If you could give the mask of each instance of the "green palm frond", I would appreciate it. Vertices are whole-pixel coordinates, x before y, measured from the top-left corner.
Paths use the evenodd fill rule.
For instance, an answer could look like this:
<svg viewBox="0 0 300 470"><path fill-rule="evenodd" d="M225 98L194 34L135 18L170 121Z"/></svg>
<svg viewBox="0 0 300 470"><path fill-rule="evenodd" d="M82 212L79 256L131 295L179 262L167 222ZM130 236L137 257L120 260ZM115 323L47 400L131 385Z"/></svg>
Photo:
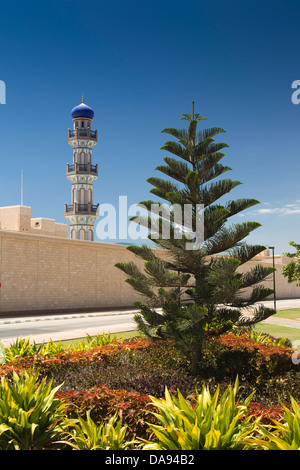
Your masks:
<svg viewBox="0 0 300 470"><path fill-rule="evenodd" d="M210 183L207 187L199 188L200 200L205 207L213 203L242 183L239 181L234 181L227 179L223 179L214 183Z"/></svg>
<svg viewBox="0 0 300 470"><path fill-rule="evenodd" d="M185 181L186 176L190 170L189 166L184 162L182 162L173 158L167 157L165 157L164 160L167 164L168 165L161 165L157 167L156 166L156 170L160 171L170 177L182 183L186 182Z"/></svg>
<svg viewBox="0 0 300 470"><path fill-rule="evenodd" d="M249 245L244 242L240 242L242 243L237 243L236 245L231 247L228 251L228 255L240 260L242 265L243 264L252 259L260 253L266 249L266 247L262 245Z"/></svg>
<svg viewBox="0 0 300 470"><path fill-rule="evenodd" d="M207 254L212 255L218 253L225 252L238 243L251 233L252 231L261 226L261 224L256 222L243 222L245 223L236 224L230 227L223 227L212 237L204 242L205 247Z"/></svg>
<svg viewBox="0 0 300 470"><path fill-rule="evenodd" d="M136 256L141 258L147 261L151 260L155 260L158 259L153 250L154 249L148 248L150 247L144 244L141 246L136 246L134 245L128 246L128 251L130 251L136 255Z"/></svg>
<svg viewBox="0 0 300 470"><path fill-rule="evenodd" d="M220 164L216 164L214 167L207 172L204 178L202 178L202 183L205 183L211 181L211 180L220 176L226 172L231 170L232 169L228 166L224 166Z"/></svg>
<svg viewBox="0 0 300 470"><path fill-rule="evenodd" d="M187 161L188 162L190 162L190 154L189 152L181 143L173 141L167 141L161 148L161 150L165 150Z"/></svg>
<svg viewBox="0 0 300 470"><path fill-rule="evenodd" d="M236 323L236 326L241 327L245 327L252 326L264 320L265 320L276 313L276 310L261 305L254 310L251 316L247 315L241 315L239 322Z"/></svg>
<svg viewBox="0 0 300 470"><path fill-rule="evenodd" d="M257 264L257 265L246 272L242 274L242 279L244 287L249 287L259 283L265 280L273 273L276 269L272 267L267 267L260 265L262 264Z"/></svg>
<svg viewBox="0 0 300 470"><path fill-rule="evenodd" d="M212 128L208 128L201 130L200 129L197 133L197 143L201 142L209 138L215 137L217 135L221 133L225 133L226 132L223 128L217 127L210 127Z"/></svg>
<svg viewBox="0 0 300 470"><path fill-rule="evenodd" d="M166 128L163 131L162 129L162 133L167 133L180 140L188 140L189 137L188 132L186 129L167 128Z"/></svg>
<svg viewBox="0 0 300 470"><path fill-rule="evenodd" d="M217 143L212 140L214 139L207 139L202 142L201 142L196 146L194 150L195 160L197 162L201 161L204 157L210 157L212 158L215 153L220 153L220 150L224 150L223 149L228 147L228 145L224 143ZM224 152L222 156L225 156Z"/></svg>
<svg viewBox="0 0 300 470"><path fill-rule="evenodd" d="M232 201L228 201L225 205L226 209L230 210L230 215L235 215L255 205L259 204L259 201L255 199L251 198L241 198L243 199L239 199Z"/></svg>

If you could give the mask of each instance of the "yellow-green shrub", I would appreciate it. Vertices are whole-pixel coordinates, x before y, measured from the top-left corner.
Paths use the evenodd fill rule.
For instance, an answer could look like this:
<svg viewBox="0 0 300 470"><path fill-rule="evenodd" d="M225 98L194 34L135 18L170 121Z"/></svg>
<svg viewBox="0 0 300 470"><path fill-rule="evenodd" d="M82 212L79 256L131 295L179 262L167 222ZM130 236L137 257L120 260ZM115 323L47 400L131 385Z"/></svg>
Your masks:
<svg viewBox="0 0 300 470"><path fill-rule="evenodd" d="M148 441L142 449L149 450L223 450L230 449L238 450L246 447L245 437L252 434L257 425L256 421L250 423L250 417L241 420L245 415L253 393L241 404L236 404L236 396L238 388L238 379L233 388L229 386L219 400L219 388L212 397L208 387L203 386L202 393L196 393L195 404L190 403L178 390L178 399L166 390L164 399L158 399L151 397L152 402L159 412L154 414L161 425L148 424L160 442L157 443Z"/></svg>
<svg viewBox="0 0 300 470"><path fill-rule="evenodd" d="M86 420L79 416L78 422L71 422L71 430L67 433L68 439L67 444L71 446L75 450L125 450L131 446L132 442L127 442L125 439L127 430L127 426L122 426L121 418L117 423L117 413L107 422L103 422L97 425L90 417L90 410L86 414Z"/></svg>
<svg viewBox="0 0 300 470"><path fill-rule="evenodd" d="M256 438L253 436L247 438L247 441L253 449L254 448L273 450L300 450L300 407L291 395L290 397L291 403L291 410L281 403L281 405L284 411L284 421L280 422L274 419L272 420L273 424L264 426L258 426L258 431L262 438Z"/></svg>
<svg viewBox="0 0 300 470"><path fill-rule="evenodd" d="M55 394L59 387L51 389L51 381L47 383L45 380L39 381L36 375L30 375L26 372L19 375L13 371L11 382L2 376L0 386L0 450L26 450L43 449L48 445L61 436L64 427L65 413L66 406L62 400L55 398Z"/></svg>

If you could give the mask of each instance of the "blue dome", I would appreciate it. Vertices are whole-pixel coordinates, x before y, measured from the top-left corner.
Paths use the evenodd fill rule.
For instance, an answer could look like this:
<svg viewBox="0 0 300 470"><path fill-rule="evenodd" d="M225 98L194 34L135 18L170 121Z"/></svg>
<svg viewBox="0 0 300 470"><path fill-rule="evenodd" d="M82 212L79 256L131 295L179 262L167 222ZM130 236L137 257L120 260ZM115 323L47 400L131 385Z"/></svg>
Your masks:
<svg viewBox="0 0 300 470"><path fill-rule="evenodd" d="M93 119L94 117L94 111L88 106L84 103L83 102L81 103L72 109L71 113L72 117L72 119L81 118Z"/></svg>

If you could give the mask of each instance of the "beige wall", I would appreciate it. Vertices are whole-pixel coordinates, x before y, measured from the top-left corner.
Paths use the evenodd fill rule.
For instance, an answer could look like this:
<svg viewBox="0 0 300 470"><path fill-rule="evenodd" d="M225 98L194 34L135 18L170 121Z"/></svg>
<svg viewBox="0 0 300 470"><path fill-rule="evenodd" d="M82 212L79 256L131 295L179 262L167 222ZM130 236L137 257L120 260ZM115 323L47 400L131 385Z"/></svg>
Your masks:
<svg viewBox="0 0 300 470"><path fill-rule="evenodd" d="M116 245L51 237L0 231L0 312L55 310L70 309L90 309L104 307L132 306L133 301L138 299L135 292L124 280L127 276L113 265L118 262L139 261L122 245Z"/></svg>
<svg viewBox="0 0 300 470"><path fill-rule="evenodd" d="M46 235L61 237L67 237L68 233L68 228L67 224L57 223L54 219L40 218L31 218L31 225L30 232L39 234Z"/></svg>
<svg viewBox="0 0 300 470"><path fill-rule="evenodd" d="M132 260L143 265L143 261L133 255L122 245L75 240L25 233L11 232L0 230L0 312L43 311L86 309L132 306L134 300L138 299L137 294L125 281L126 275L114 266L116 262L127 262ZM276 284L277 298L300 298L300 287L288 283L281 273L282 266L291 260L288 258L276 257ZM272 265L272 257L265 257L262 262L267 265ZM272 276L266 284L272 288ZM252 261L248 266L256 264Z"/></svg>
<svg viewBox="0 0 300 470"><path fill-rule="evenodd" d="M14 206L0 207L0 229L5 230L29 233L35 233L41 235L46 235L62 237L67 237L68 233L68 224L58 223L53 219L43 218L31 218L31 207L17 205L19 206Z"/></svg>
<svg viewBox="0 0 300 470"><path fill-rule="evenodd" d="M275 272L275 286L276 298L279 299L300 298L300 287L295 283L288 283L287 278L282 275L282 271L283 267L291 261L291 258L284 256L276 256L274 257L276 271ZM255 266L259 263L265 266L273 266L273 260L272 256L268 256L264 258L258 257L244 265L248 269ZM268 288L273 289L273 273L263 284ZM269 299L273 299L273 294L267 298Z"/></svg>
<svg viewBox="0 0 300 470"><path fill-rule="evenodd" d="M13 206L9 207L0 207L0 228L4 230L8 230L21 231L21 211L20 206ZM28 230L31 227L27 227ZM30 212L31 214L31 211L29 207ZM25 226L24 229L25 231Z"/></svg>

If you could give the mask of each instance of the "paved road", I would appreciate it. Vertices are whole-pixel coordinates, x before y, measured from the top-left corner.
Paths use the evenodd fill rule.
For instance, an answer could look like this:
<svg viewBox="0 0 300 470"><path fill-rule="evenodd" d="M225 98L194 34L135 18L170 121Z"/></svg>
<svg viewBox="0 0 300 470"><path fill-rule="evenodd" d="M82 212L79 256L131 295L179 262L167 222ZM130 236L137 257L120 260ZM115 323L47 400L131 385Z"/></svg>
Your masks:
<svg viewBox="0 0 300 470"><path fill-rule="evenodd" d="M69 339L81 338L86 336L86 334L93 335L105 333L114 333L134 330L136 327L133 317L136 310L131 309L129 310L121 310L83 313L63 314L58 313L45 315L10 317L4 317L0 318L0 340L3 344L7 345L14 341L17 337L21 337L25 338L29 337L38 343L52 339L54 341Z"/></svg>
<svg viewBox="0 0 300 470"><path fill-rule="evenodd" d="M287 299L277 300L276 302L276 306L277 310L283 310L287 309L300 308L300 298L298 299ZM273 300L269 300L269 301L262 302L265 306L273 308L274 306L274 302Z"/></svg>
<svg viewBox="0 0 300 470"><path fill-rule="evenodd" d="M262 322L262 323L266 323L294 328L300 328L300 315L299 320L293 319L295 320L286 319L272 316ZM276 307L277 311L288 309L300 308L300 299L285 299L281 300L276 300ZM267 307L274 308L274 300L262 302Z"/></svg>
<svg viewBox="0 0 300 470"><path fill-rule="evenodd" d="M98 333L114 333L134 330L136 327L133 317L137 310L133 309L116 309L116 310L69 314L57 313L44 315L18 316L14 316L0 317L0 341L5 344L9 344L18 337L22 336L24 338L29 336L37 342L48 341L51 339L55 341L85 337L87 334L94 335ZM265 323L274 324L296 328L300 328L300 320L289 320L272 317L264 321ZM278 310L294 308L300 308L300 299L286 299L277 301L276 305ZM274 307L274 300L263 302L267 307Z"/></svg>

